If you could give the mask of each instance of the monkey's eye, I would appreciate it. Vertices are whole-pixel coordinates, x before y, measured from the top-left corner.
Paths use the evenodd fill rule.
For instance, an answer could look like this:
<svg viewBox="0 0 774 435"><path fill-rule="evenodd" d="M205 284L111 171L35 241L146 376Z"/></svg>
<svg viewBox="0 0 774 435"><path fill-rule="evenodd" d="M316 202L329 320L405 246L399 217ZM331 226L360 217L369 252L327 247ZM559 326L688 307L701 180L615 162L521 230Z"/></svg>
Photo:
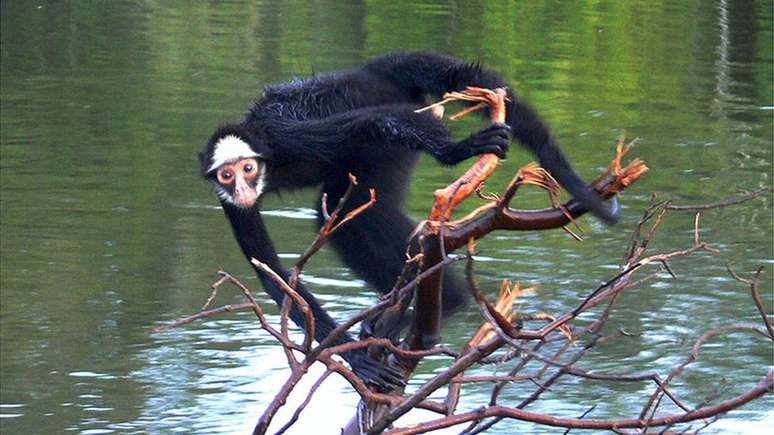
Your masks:
<svg viewBox="0 0 774 435"><path fill-rule="evenodd" d="M249 173L253 172L255 168L253 164L249 163L248 163L243 166L243 168L244 172Z"/></svg>
<svg viewBox="0 0 774 435"><path fill-rule="evenodd" d="M230 184L233 179L234 175L231 171L227 170L223 170L219 172L218 173L218 177L220 182L226 184Z"/></svg>

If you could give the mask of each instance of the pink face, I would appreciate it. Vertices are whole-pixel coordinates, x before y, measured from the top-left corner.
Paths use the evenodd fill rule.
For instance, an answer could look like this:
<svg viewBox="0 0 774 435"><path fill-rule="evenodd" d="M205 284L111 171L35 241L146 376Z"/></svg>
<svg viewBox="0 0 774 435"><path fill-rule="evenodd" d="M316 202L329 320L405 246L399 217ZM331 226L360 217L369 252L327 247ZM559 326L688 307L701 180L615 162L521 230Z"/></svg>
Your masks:
<svg viewBox="0 0 774 435"><path fill-rule="evenodd" d="M253 206L261 193L262 188L260 168L258 161L254 158L245 158L233 162L227 163L218 168L216 173L218 182L224 189L229 190L233 189L233 200L236 204L248 209Z"/></svg>

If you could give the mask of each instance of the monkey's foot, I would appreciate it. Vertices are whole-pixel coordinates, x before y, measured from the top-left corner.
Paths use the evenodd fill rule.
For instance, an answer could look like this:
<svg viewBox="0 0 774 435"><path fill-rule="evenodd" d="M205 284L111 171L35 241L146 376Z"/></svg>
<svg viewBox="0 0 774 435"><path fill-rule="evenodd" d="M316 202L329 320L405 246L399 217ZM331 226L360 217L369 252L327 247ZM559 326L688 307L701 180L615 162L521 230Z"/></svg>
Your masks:
<svg viewBox="0 0 774 435"><path fill-rule="evenodd" d="M354 373L359 377L367 384L380 392L386 392L405 385L402 374L399 370L372 358L364 351L360 352L353 352L346 357L351 366Z"/></svg>

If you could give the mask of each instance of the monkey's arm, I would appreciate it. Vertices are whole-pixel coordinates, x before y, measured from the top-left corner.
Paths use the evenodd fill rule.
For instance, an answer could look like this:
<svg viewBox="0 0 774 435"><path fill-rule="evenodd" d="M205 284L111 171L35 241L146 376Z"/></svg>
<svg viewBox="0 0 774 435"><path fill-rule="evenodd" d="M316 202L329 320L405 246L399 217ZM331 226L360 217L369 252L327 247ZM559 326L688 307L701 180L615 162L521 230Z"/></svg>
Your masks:
<svg viewBox="0 0 774 435"><path fill-rule="evenodd" d="M283 268L258 210L254 209L244 210L224 206L225 214L236 225L232 225L237 240L247 258L254 258L266 264L288 281L290 273ZM381 390L387 390L390 386L403 384L401 374L394 369L370 358L364 348L341 354L350 365L355 373L363 380ZM315 321L315 338L319 343L328 336L337 324L315 297L300 281L295 289L307 302L312 310ZM285 294L269 276L253 265L265 290L278 306L282 305ZM306 318L295 303L290 310L290 319L300 327L304 327ZM354 341L350 335L346 334L331 345L334 346Z"/></svg>
<svg viewBox="0 0 774 435"><path fill-rule="evenodd" d="M343 160L367 156L369 152L401 148L427 152L443 164L453 165L473 156L486 153L493 153L504 159L510 140L510 128L502 124L492 125L458 142L452 140L447 127L430 113L415 113L413 106L405 105L384 105L358 109L333 115L323 119L296 121L279 119L267 124L264 131L268 138L268 143L272 151L272 159L279 165L311 160L321 165L330 165L334 167Z"/></svg>

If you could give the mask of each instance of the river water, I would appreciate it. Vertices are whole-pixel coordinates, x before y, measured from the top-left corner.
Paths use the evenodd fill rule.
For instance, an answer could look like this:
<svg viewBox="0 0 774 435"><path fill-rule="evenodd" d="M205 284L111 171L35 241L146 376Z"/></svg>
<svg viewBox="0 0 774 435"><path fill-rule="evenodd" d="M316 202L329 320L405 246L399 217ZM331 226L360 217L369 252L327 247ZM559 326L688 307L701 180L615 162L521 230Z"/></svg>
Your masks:
<svg viewBox="0 0 774 435"><path fill-rule="evenodd" d="M495 233L482 243L477 279L493 294L504 277L541 288L519 306L523 312L562 312L615 272L633 227L653 193L680 203L706 203L772 185L773 35L772 1L517 2L319 1L147 2L2 1L1 45L0 276L0 429L4 433L241 433L250 429L287 374L283 353L247 313L226 315L165 333L153 334L150 329L196 311L206 298L218 267L222 266L255 288L273 321L278 315L238 251L211 189L197 175L196 153L217 124L238 118L265 84L353 66L370 57L396 50L428 49L478 61L503 73L547 120L579 172L590 179L609 163L618 135L640 138L634 154L646 160L652 171L622 196L623 220L610 228L586 217L587 239L579 244L560 231L540 233ZM769 312L774 304L771 194L742 205L704 213L702 235L721 255L700 254L673 262L676 279L665 275L624 295L607 328L622 327L638 336L613 342L589 353L579 367L599 371L654 371L666 375L704 330L727 323L760 321L746 286L728 277L726 264L747 275L761 264L767 268L761 286ZM695 405L718 388L725 399L751 388L773 363L771 343L752 335L737 334L713 341L674 389ZM533 410L574 417L598 403L590 417L609 418L636 415L652 387L572 381L557 384ZM345 318L377 300L327 249L308 264L303 277L338 318ZM300 192L268 200L265 220L288 266L313 238L315 192ZM357 398L342 382L332 380L299 423L298 433L336 433L352 414ZM408 211L417 220L426 215L434 190L454 179L463 168L443 168L424 157L412 182ZM774 421L770 395L733 412L709 432L754 432ZM692 243L693 214L671 213L654 243L655 250L683 249ZM482 320L472 307L444 329L444 342L459 347ZM487 187L499 191L530 156L515 147ZM463 410L487 403L488 386L466 387ZM506 421L491 433L556 431ZM518 197L518 207L544 207L544 195L535 191ZM430 358L415 376L424 380L447 361ZM476 125L470 120L452 126L460 137ZM236 292L224 292L219 303L241 302ZM504 396L506 403L526 394L516 388Z"/></svg>

